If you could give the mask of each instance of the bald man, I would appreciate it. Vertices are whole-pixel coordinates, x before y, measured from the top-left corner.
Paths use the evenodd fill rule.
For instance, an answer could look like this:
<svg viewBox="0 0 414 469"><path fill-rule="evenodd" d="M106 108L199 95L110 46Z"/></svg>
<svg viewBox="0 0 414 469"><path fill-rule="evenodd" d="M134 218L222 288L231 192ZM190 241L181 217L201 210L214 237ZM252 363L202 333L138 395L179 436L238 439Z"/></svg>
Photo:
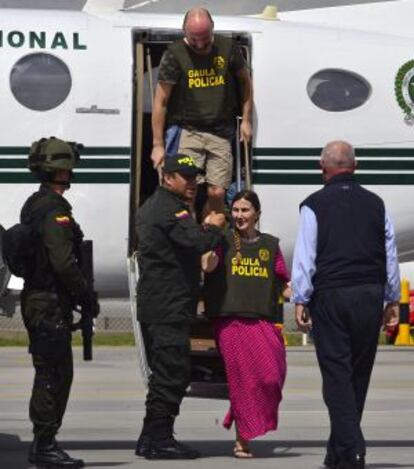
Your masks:
<svg viewBox="0 0 414 469"><path fill-rule="evenodd" d="M324 188L310 195L300 206L300 224L294 252L292 275L293 301L295 305L297 323L300 330L306 332L312 327L316 352L323 380L323 396L329 412L331 429L324 465L332 469L360 469L365 467L365 442L361 429L361 420L376 352L381 324L394 325L398 324L400 289L398 261L393 227L381 198L360 186L353 176L356 164L353 147L345 141L333 141L323 149L320 162L325 183Z"/></svg>
<svg viewBox="0 0 414 469"><path fill-rule="evenodd" d="M152 115L153 147L151 157L155 168L162 165L166 154L184 153L192 156L198 166L206 171L205 178L199 182L207 182L207 211L223 212L226 189L230 186L232 179L232 160L231 143L235 134L236 116L242 113L241 139L250 142L252 134L251 114L252 110L252 86L249 71L240 50L232 39L213 33L214 23L209 12L201 7L187 11L183 24L184 38L170 45L161 59Z"/></svg>

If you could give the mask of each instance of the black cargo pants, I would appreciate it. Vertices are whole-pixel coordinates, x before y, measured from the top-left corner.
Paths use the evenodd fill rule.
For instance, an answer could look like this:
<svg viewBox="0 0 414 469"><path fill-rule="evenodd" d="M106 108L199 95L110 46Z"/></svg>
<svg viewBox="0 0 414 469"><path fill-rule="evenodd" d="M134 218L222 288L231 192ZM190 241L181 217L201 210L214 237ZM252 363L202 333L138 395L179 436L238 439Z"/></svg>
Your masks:
<svg viewBox="0 0 414 469"><path fill-rule="evenodd" d="M22 293L22 311L24 322L29 334L30 343L29 351L32 355L32 359L35 372L34 380L29 408L29 415L33 425L34 436L38 439L46 439L53 438L60 428L66 408L73 378L73 359L71 345L71 335L70 331L71 311L64 313L56 295L39 291L31 291Z"/></svg>
<svg viewBox="0 0 414 469"><path fill-rule="evenodd" d="M190 351L190 324L186 322L180 323L158 324L141 323L142 331L148 363L151 369L146 400L146 420L156 420L178 416L181 402L190 383L191 364Z"/></svg>
<svg viewBox="0 0 414 469"><path fill-rule="evenodd" d="M327 450L332 458L346 459L357 454L365 455L366 450L364 437L360 425L377 348L383 313L384 286L375 284L368 284L349 287L333 288L320 290L315 293L309 306L312 322L314 342L323 382L323 398L328 408L331 425L331 433Z"/></svg>

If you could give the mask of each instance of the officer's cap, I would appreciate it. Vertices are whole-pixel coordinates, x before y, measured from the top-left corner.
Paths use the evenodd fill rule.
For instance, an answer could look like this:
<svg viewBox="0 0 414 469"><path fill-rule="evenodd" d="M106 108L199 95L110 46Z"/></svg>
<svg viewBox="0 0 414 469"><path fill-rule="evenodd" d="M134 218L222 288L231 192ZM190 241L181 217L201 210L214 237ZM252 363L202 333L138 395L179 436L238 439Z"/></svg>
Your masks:
<svg viewBox="0 0 414 469"><path fill-rule="evenodd" d="M183 175L194 176L198 174L203 174L204 172L201 168L197 167L193 158L190 156L182 154L176 154L172 155L166 155L163 170L166 174L170 173L177 172Z"/></svg>

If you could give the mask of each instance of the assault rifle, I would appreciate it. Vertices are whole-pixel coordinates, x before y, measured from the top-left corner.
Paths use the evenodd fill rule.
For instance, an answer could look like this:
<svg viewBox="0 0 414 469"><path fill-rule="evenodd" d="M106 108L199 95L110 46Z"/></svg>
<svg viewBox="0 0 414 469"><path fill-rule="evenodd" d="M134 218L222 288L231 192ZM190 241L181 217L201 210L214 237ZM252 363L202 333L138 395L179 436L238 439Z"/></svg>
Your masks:
<svg viewBox="0 0 414 469"><path fill-rule="evenodd" d="M91 361L93 356L92 351L92 339L94 332L94 318L96 318L99 313L99 305L97 299L97 294L94 289L93 260L93 242L90 240L86 240L81 242L80 253L80 267L88 285L88 295L80 301L79 308L75 310L80 313L81 317L80 321L75 325L76 329L81 329L83 342L83 359L86 361Z"/></svg>

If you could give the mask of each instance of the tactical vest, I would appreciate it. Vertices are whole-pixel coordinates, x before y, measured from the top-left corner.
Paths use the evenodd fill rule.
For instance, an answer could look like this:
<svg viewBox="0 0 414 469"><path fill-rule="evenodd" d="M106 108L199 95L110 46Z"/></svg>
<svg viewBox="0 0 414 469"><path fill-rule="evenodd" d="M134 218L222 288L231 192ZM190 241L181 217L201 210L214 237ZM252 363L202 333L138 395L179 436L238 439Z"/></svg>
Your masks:
<svg viewBox="0 0 414 469"><path fill-rule="evenodd" d="M27 290L42 290L60 294L67 292L58 278L51 265L47 251L43 241L41 232L42 228L39 226L36 231L33 241L35 248L35 257L33 260L33 269L29 276L25 278L24 288ZM80 248L83 237L83 234L80 228L72 219L70 211L67 208L57 205L55 201L51 201L48 205L49 208L45 214L50 211L56 210L61 213L65 212L72 222L74 251L75 258L79 259ZM25 216L30 220L35 214L38 209L40 199L48 198L48 194L50 190L41 186L36 193L32 194L26 202L30 209L25 212Z"/></svg>
<svg viewBox="0 0 414 469"><path fill-rule="evenodd" d="M229 62L233 47L233 40L215 35L211 52L207 55L199 55L186 45L184 41L179 41L169 46L170 51L178 62L182 72L179 82L174 87L168 106L168 123L201 130L219 126L227 126L234 127L234 120L237 113L237 82L229 68Z"/></svg>
<svg viewBox="0 0 414 469"><path fill-rule="evenodd" d="M280 240L268 234L260 234L259 239L253 243L241 242L241 250L242 258L240 262L237 261L234 241L233 230L226 233L224 245L223 260L213 272L205 275L205 283L204 298L207 317L226 316L237 316L258 319L276 320L278 299L281 291L281 283L274 272L274 263Z"/></svg>

